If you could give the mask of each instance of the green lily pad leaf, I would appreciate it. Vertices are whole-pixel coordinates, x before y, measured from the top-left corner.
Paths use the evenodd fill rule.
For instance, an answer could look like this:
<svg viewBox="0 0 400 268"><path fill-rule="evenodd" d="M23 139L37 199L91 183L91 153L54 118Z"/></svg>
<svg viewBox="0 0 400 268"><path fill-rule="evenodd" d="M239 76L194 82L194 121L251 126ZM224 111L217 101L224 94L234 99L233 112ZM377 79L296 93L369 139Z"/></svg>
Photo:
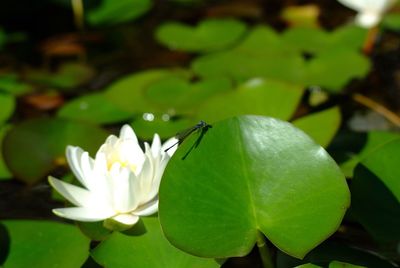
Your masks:
<svg viewBox="0 0 400 268"><path fill-rule="evenodd" d="M188 79L183 77L178 77L168 77L152 84L145 90L144 94L147 101L155 105L162 110L167 111L173 111L176 113L189 113L196 109L199 105L201 103L205 101L210 97L219 93L229 91L232 87L232 82L226 78L213 78L197 81L193 83L189 83Z"/></svg>
<svg viewBox="0 0 400 268"><path fill-rule="evenodd" d="M392 13L394 14L388 14L385 16L384 17L381 24L384 28L395 31L399 31L400 29L400 14Z"/></svg>
<svg viewBox="0 0 400 268"><path fill-rule="evenodd" d="M311 263L306 263L308 264L304 264L297 266L293 267L295 268L321 268L321 266L315 265Z"/></svg>
<svg viewBox="0 0 400 268"><path fill-rule="evenodd" d="M168 70L159 69L146 71L133 74L118 80L109 86L104 93L106 98L123 110L127 112L134 113L154 112L154 110L158 110L145 98L145 91L152 84L167 78L171 78L180 77L185 78L190 76L189 72L182 70Z"/></svg>
<svg viewBox="0 0 400 268"><path fill-rule="evenodd" d="M340 111L338 107L334 107L329 109L316 113L300 118L292 122L294 125L302 130L315 140L319 144L323 147L326 147L330 143L337 131L340 125L341 120L341 116Z"/></svg>
<svg viewBox="0 0 400 268"><path fill-rule="evenodd" d="M147 140L151 140L156 132L162 139L167 139L173 137L179 132L189 127L190 127L197 122L192 119L183 117L181 118L171 118L169 114L151 113L145 113L141 116L134 120L131 124L136 134L140 139Z"/></svg>
<svg viewBox="0 0 400 268"><path fill-rule="evenodd" d="M33 90L32 86L26 83L22 82L18 80L18 76L16 74L8 73L6 74L0 74L0 91L2 91L11 94L15 96L19 96L23 94L27 93Z"/></svg>
<svg viewBox="0 0 400 268"><path fill-rule="evenodd" d="M239 21L231 19L208 19L200 22L197 27L193 27L177 22L171 22L161 25L156 32L156 37L158 41L173 50L180 50L192 52L208 52L222 49L232 45L243 35L246 29L246 25Z"/></svg>
<svg viewBox="0 0 400 268"><path fill-rule="evenodd" d="M330 36L330 45L329 49L333 50L334 49L340 47L355 51L361 50L365 42L368 33L368 29L357 26L353 24L348 24L346 25L335 29L335 30Z"/></svg>
<svg viewBox="0 0 400 268"><path fill-rule="evenodd" d="M128 120L133 117L132 113L127 112L123 110L110 101L101 93L93 93L76 98L66 104L59 110L57 115L63 118L81 120L100 124L115 123Z"/></svg>
<svg viewBox="0 0 400 268"><path fill-rule="evenodd" d="M112 232L108 229L105 228L102 221L94 222L78 222L80 221L76 222L76 223L79 228L82 232L84 234L89 238L92 240L96 241L100 241L104 240L109 237Z"/></svg>
<svg viewBox="0 0 400 268"><path fill-rule="evenodd" d="M226 76L234 78L239 81L243 81L255 77L265 77L285 81L298 83L304 80L305 72L305 63L301 54L288 44L282 41L279 35L271 29L267 27L257 27L251 31L243 42L231 50L205 55L194 60L191 67L195 73L202 77L211 77Z"/></svg>
<svg viewBox="0 0 400 268"><path fill-rule="evenodd" d="M3 141L3 151L6 164L15 177L29 184L34 184L47 175L57 166L65 164L65 149L67 145L79 146L93 154L104 141L107 136L107 132L93 125L62 119L47 119L43 118L26 121L14 127L8 131Z"/></svg>
<svg viewBox="0 0 400 268"><path fill-rule="evenodd" d="M352 216L361 223L368 232L378 241L384 243L388 247L391 241L395 246L400 240L400 205L398 200L394 194L388 188L381 179L371 172L367 167L360 163L355 170L354 178L353 178L351 186L352 198L352 203L350 211ZM376 154L372 153L367 159Z"/></svg>
<svg viewBox="0 0 400 268"><path fill-rule="evenodd" d="M1 106L0 113L0 124L4 122L11 116L14 111L15 107L15 99L12 95L3 93L0 93L0 108Z"/></svg>
<svg viewBox="0 0 400 268"><path fill-rule="evenodd" d="M118 232L114 232L108 239L104 241L93 250L91 254L95 261L106 267L113 268L138 267L165 268L163 267L186 268L188 267L195 268L219 267L218 263L212 259L206 259L190 255L183 252L170 245L163 235L157 218L153 217L142 218L146 229L145 234L131 236Z"/></svg>
<svg viewBox="0 0 400 268"><path fill-rule="evenodd" d="M358 154L352 155L350 159L340 164L340 166L345 175L350 178L353 177L353 171L356 166L360 161L371 153L388 143L395 140L400 140L400 134L392 132L380 131L372 131L368 132L367 139L366 143L362 149Z"/></svg>
<svg viewBox="0 0 400 268"><path fill-rule="evenodd" d="M116 24L126 22L134 19L142 15L148 11L152 6L152 0L120 0L116 1L112 0L103 0L101 4L95 10L90 10L87 14L89 23L93 25L110 24Z"/></svg>
<svg viewBox="0 0 400 268"><path fill-rule="evenodd" d="M360 162L364 165L381 180L397 199L400 203L400 171L398 167L398 157L400 153L400 140L395 140L388 143L376 150L372 153L369 154Z"/></svg>
<svg viewBox="0 0 400 268"><path fill-rule="evenodd" d="M240 116L216 123L202 135L193 135L183 142L171 159L164 173L159 192L160 203L159 212L160 221L165 235L170 242L177 247L194 255L208 257L219 257L242 256L250 252L256 242L258 232L262 232L275 246L293 256L300 258L332 234L338 227L350 202L350 194L345 179L338 166L324 150L301 131L290 124L276 119L258 116Z"/></svg>
<svg viewBox="0 0 400 268"><path fill-rule="evenodd" d="M317 28L296 27L294 28L290 28L282 34L282 40L287 43L291 45L296 49L297 49L301 52L315 54L313 53L318 53L326 49L329 44L330 40L330 36L328 33Z"/></svg>
<svg viewBox="0 0 400 268"><path fill-rule="evenodd" d="M94 71L88 66L82 64L74 63L66 63L60 67L58 71L54 73L46 70L32 70L27 73L27 79L37 83L66 90L74 88L87 82L94 76Z"/></svg>
<svg viewBox="0 0 400 268"><path fill-rule="evenodd" d="M4 126L0 127L0 180L3 180L12 178L12 174L10 172L4 161L3 155L2 146L3 139L7 131L9 130L10 126Z"/></svg>
<svg viewBox="0 0 400 268"><path fill-rule="evenodd" d="M326 241L308 254L307 254L303 260L296 259L281 252L278 252L277 257L276 268L282 268L293 267L300 264L309 262L316 263L324 267L328 267L329 263L341 261L339 262L349 263L363 267L395 268L396 266L391 262L372 252L364 251L348 245L342 244L336 242Z"/></svg>
<svg viewBox="0 0 400 268"><path fill-rule="evenodd" d="M347 49L338 49L336 50L330 50L320 54L311 60L307 66L308 72L308 85L316 85L321 86L333 93L339 93L353 78L362 78L367 75L370 69L370 62L366 57L357 52ZM343 64L344 61L348 64Z"/></svg>
<svg viewBox="0 0 400 268"><path fill-rule="evenodd" d="M7 220L2 222L6 227L9 233L11 242L9 254L4 264L4 267L30 267L34 268L51 267L69 268L70 267L80 267L85 261L89 254L89 246L90 240L83 236L76 226L59 223L46 221L18 220Z"/></svg>
<svg viewBox="0 0 400 268"><path fill-rule="evenodd" d="M265 115L285 120L289 120L297 108L303 93L303 88L299 86L284 83L276 81L261 79L252 79L247 82L234 91L221 94L209 99L198 111L198 118L209 123L237 115L251 114L258 115Z"/></svg>

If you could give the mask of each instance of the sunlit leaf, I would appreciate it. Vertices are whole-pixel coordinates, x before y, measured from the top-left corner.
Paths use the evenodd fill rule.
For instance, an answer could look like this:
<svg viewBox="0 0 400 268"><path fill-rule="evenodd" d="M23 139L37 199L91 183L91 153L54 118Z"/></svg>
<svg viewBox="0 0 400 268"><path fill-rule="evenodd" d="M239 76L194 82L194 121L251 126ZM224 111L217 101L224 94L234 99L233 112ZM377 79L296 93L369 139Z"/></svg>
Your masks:
<svg viewBox="0 0 400 268"><path fill-rule="evenodd" d="M106 267L112 268L137 267L166 268L164 267L185 268L196 268L219 267L218 263L212 259L206 259L190 255L179 250L174 247L167 241L163 235L157 218L153 217L143 218L146 230L145 234L133 235L129 235L117 232L114 232L108 239L104 241L93 250L91 254L96 261Z"/></svg>
<svg viewBox="0 0 400 268"><path fill-rule="evenodd" d="M89 254L89 239L83 236L79 230L74 226L60 223L45 221L19 220L8 220L0 222L5 225L9 233L11 242L9 254L4 264L4 267L30 267L34 268L53 267L67 268L74 267L80 267L85 261Z"/></svg>
<svg viewBox="0 0 400 268"><path fill-rule="evenodd" d="M306 133L312 138L320 145L323 147L325 147L330 143L337 131L340 125L341 120L341 116L340 111L338 107L334 107L329 109L316 113L300 118L292 122L294 125L302 130Z"/></svg>
<svg viewBox="0 0 400 268"><path fill-rule="evenodd" d="M67 145L72 145L79 146L93 154L104 141L107 136L107 132L95 126L79 122L62 119L41 119L29 120L17 125L8 131L3 141L3 148L4 158L11 172L18 178L29 184L34 184L47 175L57 166L65 165L65 149Z"/></svg>
<svg viewBox="0 0 400 268"><path fill-rule="evenodd" d="M114 24L126 22L134 19L144 14L151 8L152 4L152 0L120 0L116 1L112 0L103 0L99 6L95 9L88 12L88 19L90 23L94 25L105 24Z"/></svg>
<svg viewBox="0 0 400 268"><path fill-rule="evenodd" d="M133 117L132 114L121 109L111 102L101 93L93 93L76 98L66 104L59 110L57 115L60 117L70 119L82 120L94 123L105 124L110 123L114 123L124 121L129 119Z"/></svg>
<svg viewBox="0 0 400 268"><path fill-rule="evenodd" d="M170 161L161 180L159 214L164 233L171 243L181 249L198 256L215 257L241 256L250 252L256 241L258 231L262 232L275 246L291 255L301 258L308 252L332 234L338 227L350 202L350 195L345 179L337 165L323 149L302 132L288 123L267 117L255 116L243 116L233 118L213 124L206 133L195 135L184 141Z"/></svg>
<svg viewBox="0 0 400 268"><path fill-rule="evenodd" d="M318 18L320 14L320 9L317 5L311 4L307 4L309 5L295 6L291 6L293 5L288 6L283 10L281 14L282 18L292 26L301 27L318 27L319 25Z"/></svg>
<svg viewBox="0 0 400 268"><path fill-rule="evenodd" d="M199 119L204 120L210 123L233 116L246 114L263 115L270 116L285 120L290 119L297 107L303 93L303 88L298 86L270 80L264 79L252 79L247 82L234 91L220 94L210 99L202 106L201 106L197 115Z"/></svg>
<svg viewBox="0 0 400 268"><path fill-rule="evenodd" d="M246 29L245 24L239 21L231 19L208 19L200 22L197 27L193 27L177 22L171 22L163 24L156 30L156 37L159 42L174 50L180 50L192 52L207 52L222 49L235 43L244 33Z"/></svg>

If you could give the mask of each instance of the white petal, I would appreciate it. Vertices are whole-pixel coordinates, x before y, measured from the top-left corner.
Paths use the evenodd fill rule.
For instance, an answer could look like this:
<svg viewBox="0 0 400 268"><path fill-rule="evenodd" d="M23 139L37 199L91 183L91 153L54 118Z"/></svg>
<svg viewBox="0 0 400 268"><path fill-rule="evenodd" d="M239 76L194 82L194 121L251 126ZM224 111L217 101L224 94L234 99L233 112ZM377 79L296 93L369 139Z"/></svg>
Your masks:
<svg viewBox="0 0 400 268"><path fill-rule="evenodd" d="M376 13L366 12L365 13L361 12L362 13L357 14L356 19L355 17L356 24L362 27L366 28L370 28L375 26L378 25L381 19L381 15L380 13Z"/></svg>
<svg viewBox="0 0 400 268"><path fill-rule="evenodd" d="M168 139L162 146L161 148L162 152L163 152L168 149L168 151L166 152L170 157L174 154L178 147L178 142L180 141L176 138L175 137Z"/></svg>
<svg viewBox="0 0 400 268"><path fill-rule="evenodd" d="M110 171L110 177L111 175L110 181L112 181L112 187L111 187L113 199L113 207L115 211L124 212L128 212L131 207L130 186L130 172L128 168L123 167L118 163L114 163Z"/></svg>
<svg viewBox="0 0 400 268"><path fill-rule="evenodd" d="M68 183L66 183L53 177L49 176L48 180L52 187L55 189L63 196L69 201L73 204L77 206L87 206L92 203L93 203L94 196L87 190Z"/></svg>
<svg viewBox="0 0 400 268"><path fill-rule="evenodd" d="M81 157L84 152L80 147L71 146L67 146L66 151L66 155L67 161L73 173L83 186L87 187L87 186L83 178L83 173L81 168L80 161Z"/></svg>
<svg viewBox="0 0 400 268"><path fill-rule="evenodd" d="M112 218L114 219L114 220L119 222L125 225L132 225L136 224L139 219L139 217L135 215L129 214L120 214Z"/></svg>
<svg viewBox="0 0 400 268"><path fill-rule="evenodd" d="M109 209L94 210L94 209L83 207L77 207L73 208L65 208L53 209L53 213L57 215L58 216L66 218L73 220L91 222L104 220L111 217L116 214L115 213L115 212Z"/></svg>
<svg viewBox="0 0 400 268"><path fill-rule="evenodd" d="M151 188L148 194L148 197L152 199L153 198L158 194L160 183L166 166L170 158L168 155L164 155L158 165L156 170L155 171L154 177L152 183Z"/></svg>
<svg viewBox="0 0 400 268"><path fill-rule="evenodd" d="M158 210L158 199L157 199L153 201L148 203L134 211L133 213L136 215L141 216L148 216L153 214L157 212Z"/></svg>
<svg viewBox="0 0 400 268"><path fill-rule="evenodd" d="M95 180L93 171L94 167L94 160L90 157L89 156L88 152L83 152L81 156L80 163L80 165L82 173L82 179L86 187L90 190L95 188L96 181Z"/></svg>
<svg viewBox="0 0 400 268"><path fill-rule="evenodd" d="M131 139L138 143L137 137L136 136L133 130L129 125L125 124L121 129L120 133L120 137L119 138L124 140L127 139Z"/></svg>
<svg viewBox="0 0 400 268"><path fill-rule="evenodd" d="M161 142L160 138L158 134L155 134L153 138L152 144L151 147L152 154L154 158L155 158L160 155L161 151Z"/></svg>

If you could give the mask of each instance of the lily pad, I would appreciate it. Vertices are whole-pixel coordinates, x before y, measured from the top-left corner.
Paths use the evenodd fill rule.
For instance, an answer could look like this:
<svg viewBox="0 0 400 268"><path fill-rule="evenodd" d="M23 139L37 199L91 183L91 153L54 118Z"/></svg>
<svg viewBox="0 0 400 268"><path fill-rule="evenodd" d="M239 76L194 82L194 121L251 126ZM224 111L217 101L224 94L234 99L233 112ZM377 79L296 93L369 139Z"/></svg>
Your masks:
<svg viewBox="0 0 400 268"><path fill-rule="evenodd" d="M82 64L74 63L67 63L63 65L55 72L50 72L46 70L32 70L27 73L27 79L33 82L46 85L52 87L59 88L64 90L68 90L74 88L87 82L94 76L94 71L88 66Z"/></svg>
<svg viewBox="0 0 400 268"><path fill-rule="evenodd" d="M154 112L155 108L145 97L145 91L150 85L167 78L181 77L186 78L192 76L187 71L181 70L169 70L158 69L154 70L149 70L133 74L120 79L110 85L104 92L106 98L120 108L127 112L132 113Z"/></svg>
<svg viewBox="0 0 400 268"><path fill-rule="evenodd" d="M183 268L191 267L192 268L198 268L219 267L219 265L215 260L202 258L190 255L181 251L170 245L163 235L157 218L153 217L142 218L146 229L145 234L135 235L128 235L118 232L114 232L108 239L104 241L93 250L91 254L95 261L106 267L113 268L136 267L141 267L162 268L166 267Z"/></svg>
<svg viewBox="0 0 400 268"><path fill-rule="evenodd" d="M8 256L3 267L30 267L34 268L51 267L58 267L62 268L79 267L84 263L89 254L89 246L90 240L85 237L75 226L60 223L45 221L19 220L6 220L1 222L6 228L9 233L11 242Z"/></svg>
<svg viewBox="0 0 400 268"><path fill-rule="evenodd" d="M30 85L26 83L19 81L18 77L16 74L8 73L6 74L0 74L0 91L2 91L10 94L15 96L19 96L28 92L32 91L33 87Z"/></svg>
<svg viewBox="0 0 400 268"><path fill-rule="evenodd" d="M12 95L3 93L0 93L0 108L1 106L0 113L0 124L4 123L12 114L14 112L15 106L15 99Z"/></svg>
<svg viewBox="0 0 400 268"><path fill-rule="evenodd" d="M286 120L290 119L297 107L303 94L303 87L266 79L252 79L242 85L237 89L233 91L217 95L209 100L201 106L198 112L198 119L211 123L223 119L237 115L251 114L258 115L264 115Z"/></svg>
<svg viewBox="0 0 400 268"><path fill-rule="evenodd" d="M340 111L338 107L334 107L329 109L316 113L300 118L292 122L294 125L302 130L315 140L317 143L323 147L327 147L335 135L340 125L341 120L341 116Z"/></svg>
<svg viewBox="0 0 400 268"><path fill-rule="evenodd" d="M62 119L47 119L43 118L25 121L9 130L3 140L3 147L4 159L8 167L15 177L29 184L34 184L46 176L56 167L60 165L65 165L65 149L67 145L72 145L79 146L93 154L104 141L108 133L96 126L79 122Z"/></svg>
<svg viewBox="0 0 400 268"><path fill-rule="evenodd" d="M152 0L120 0L116 1L112 0L103 0L99 6L95 10L90 10L87 14L89 23L93 25L110 24L114 24L126 22L134 19L142 15L148 11L152 6Z"/></svg>
<svg viewBox="0 0 400 268"><path fill-rule="evenodd" d="M389 247L390 244L395 245L400 242L400 231L399 227L400 223L400 204L398 200L391 190L386 186L382 180L373 173L364 164L359 164L355 170L354 177L351 184L352 200L352 205L350 211L354 218L363 225L366 230L379 242ZM397 181L397 185L399 185L398 180L399 177L396 177ZM390 170L395 174L392 167ZM371 157L376 154L372 152ZM381 157L385 157L384 153Z"/></svg>
<svg viewBox="0 0 400 268"><path fill-rule="evenodd" d="M177 22L171 22L161 25L156 32L156 37L158 41L173 50L180 50L192 52L208 52L222 49L232 45L243 35L246 29L246 25L239 21L231 19L208 19L200 22L197 27L193 27Z"/></svg>
<svg viewBox="0 0 400 268"><path fill-rule="evenodd" d="M212 125L206 133L202 132L185 140L170 160L162 179L159 194L160 198L159 217L165 236L175 246L194 255L206 257L218 257L243 256L250 252L256 242L258 233L262 232L275 246L293 256L300 258L332 234L338 228L350 201L350 194L344 177L339 168L327 153L304 133L288 123L271 118L258 116L242 116L229 119Z"/></svg>
<svg viewBox="0 0 400 268"><path fill-rule="evenodd" d="M6 165L3 158L3 153L2 149L3 145L2 146L3 140L3 139L10 126L3 126L1 127L0 128L0 180L10 179L12 176L12 175Z"/></svg>
<svg viewBox="0 0 400 268"><path fill-rule="evenodd" d="M133 117L132 113L127 112L121 109L111 102L101 93L93 93L76 98L66 104L58 111L57 115L60 117L69 119L82 120L94 123L103 124L120 122L125 121Z"/></svg>

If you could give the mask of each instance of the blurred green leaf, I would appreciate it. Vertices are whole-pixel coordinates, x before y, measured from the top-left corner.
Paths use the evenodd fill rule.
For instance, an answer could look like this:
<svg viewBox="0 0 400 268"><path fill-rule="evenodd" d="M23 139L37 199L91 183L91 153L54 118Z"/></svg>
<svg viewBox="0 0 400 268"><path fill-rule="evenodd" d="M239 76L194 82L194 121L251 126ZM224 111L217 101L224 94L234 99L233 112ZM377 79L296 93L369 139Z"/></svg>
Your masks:
<svg viewBox="0 0 400 268"><path fill-rule="evenodd" d="M329 268L367 268L364 266L355 265L351 264L337 261L334 261L329 264Z"/></svg>
<svg viewBox="0 0 400 268"><path fill-rule="evenodd" d="M340 111L338 107L334 107L329 109L299 118L293 122L294 125L302 130L306 133L312 138L320 145L323 147L327 147L333 138L337 131L340 125L341 120L341 116Z"/></svg>
<svg viewBox="0 0 400 268"><path fill-rule="evenodd" d="M321 266L316 265L309 263L305 264L304 264L293 267L295 268L321 268Z"/></svg>
<svg viewBox="0 0 400 268"><path fill-rule="evenodd" d="M243 35L246 29L246 25L239 21L231 19L208 19L202 21L195 27L177 22L171 22L162 24L156 31L156 37L158 41L173 50L180 50L192 52L208 52L222 49L232 45Z"/></svg>
<svg viewBox="0 0 400 268"><path fill-rule="evenodd" d="M168 114L152 113L144 113L142 116L137 118L131 124L134 129L137 136L142 139L147 140L151 140L156 132L162 139L167 139L173 137L179 132L195 124L196 122L195 120L188 118L183 118L171 119Z"/></svg>
<svg viewBox="0 0 400 268"><path fill-rule="evenodd" d="M341 47L342 48L352 50L355 52L359 51L362 49L368 34L368 29L357 26L353 24L349 24L336 28L330 35L330 45L329 49L333 50Z"/></svg>
<svg viewBox="0 0 400 268"><path fill-rule="evenodd" d="M76 63L67 63L62 65L56 72L50 72L46 70L30 70L26 75L27 80L37 83L66 90L74 88L87 82L94 76L94 70L88 66L82 64Z"/></svg>
<svg viewBox="0 0 400 268"><path fill-rule="evenodd" d="M132 113L127 112L121 109L111 102L101 93L92 93L74 99L67 103L58 111L57 115L63 118L81 120L87 121L93 123L103 124L114 123L125 121L133 117Z"/></svg>
<svg viewBox="0 0 400 268"><path fill-rule="evenodd" d="M11 242L9 255L3 267L29 267L33 268L54 267L66 268L75 267L80 267L85 261L89 254L89 239L83 236L75 226L53 222L45 221L19 220L6 220L2 222L6 227L9 233Z"/></svg>
<svg viewBox="0 0 400 268"><path fill-rule="evenodd" d="M9 94L3 93L0 92L0 108L1 106L0 113L0 125L9 119L9 117L13 114L15 107L15 97Z"/></svg>
<svg viewBox="0 0 400 268"><path fill-rule="evenodd" d="M120 23L127 22L136 18L142 15L148 11L152 6L152 0L120 0L116 1L112 0L102 0L101 4L97 8L93 10L89 10L87 14L89 23L93 25L110 24L115 24Z"/></svg>
<svg viewBox="0 0 400 268"><path fill-rule="evenodd" d="M389 14L385 15L383 19L381 24L383 28L389 29L395 31L399 31L400 29L400 14L396 13L391 13L393 14Z"/></svg>
<svg viewBox="0 0 400 268"><path fill-rule="evenodd" d="M3 180L12 178L12 175L6 165L4 161L3 153L2 149L3 145L3 140L6 133L9 129L12 126L5 125L0 127L0 180Z"/></svg>
<svg viewBox="0 0 400 268"><path fill-rule="evenodd" d="M159 216L164 234L173 245L192 254L208 257L219 257L242 256L250 252L256 242L259 230L276 246L294 256L301 258L309 251L331 235L338 227L350 202L350 194L345 179L338 166L323 149L302 132L288 123L271 118L258 116L240 116L216 123L202 135L193 135L183 142L171 159L164 173L159 192L160 199Z"/></svg>
<svg viewBox="0 0 400 268"><path fill-rule="evenodd" d="M0 90L13 95L18 96L30 92L34 88L30 85L26 83L19 81L17 75L12 73L6 73L4 74L0 74Z"/></svg>
<svg viewBox="0 0 400 268"><path fill-rule="evenodd" d="M234 91L220 94L210 99L200 107L198 114L198 119L206 121L210 123L223 119L237 115L251 114L258 115L265 115L285 120L289 120L295 111L299 103L303 93L303 88L299 86L284 83L266 79L252 79L242 85Z"/></svg>
<svg viewBox="0 0 400 268"><path fill-rule="evenodd" d="M319 25L318 18L320 14L320 10L318 6L311 4L307 4L309 5L293 6L291 5L284 8L281 14L281 17L292 26L299 27L318 27Z"/></svg>
<svg viewBox="0 0 400 268"><path fill-rule="evenodd" d="M296 49L301 53L309 53L313 54L318 53L326 49L330 41L329 37L331 35L326 32L317 28L296 27L294 28L290 28L282 34L282 40Z"/></svg>
<svg viewBox="0 0 400 268"><path fill-rule="evenodd" d="M93 250L91 254L96 261L105 267L114 268L142 267L161 268L169 267L180 268L196 268L219 267L218 263L212 259L206 259L190 255L183 252L170 245L163 235L157 217L144 217L143 220L146 230L145 234L137 235L128 235L118 232L114 232L108 239L104 241Z"/></svg>
<svg viewBox="0 0 400 268"><path fill-rule="evenodd" d="M150 85L167 78L172 78L181 77L183 78L192 76L187 71L181 70L171 70L155 69L132 74L118 80L109 86L104 93L106 98L119 107L127 112L132 113L154 112L155 108L145 97L145 91Z"/></svg>
<svg viewBox="0 0 400 268"><path fill-rule="evenodd" d="M352 79L357 78L361 79L370 71L370 63L367 57L363 56L358 52L340 48L341 49L325 51L309 61L307 67L308 72L307 85L317 85L325 88L333 93L339 93Z"/></svg>
<svg viewBox="0 0 400 268"><path fill-rule="evenodd" d="M9 130L3 140L3 148L4 158L8 167L15 177L29 184L34 184L47 175L57 166L61 165L65 165L65 150L67 145L79 146L93 154L104 141L107 136L107 132L93 125L62 119L49 119L43 118L25 121Z"/></svg>
<svg viewBox="0 0 400 268"><path fill-rule="evenodd" d="M368 167L364 166L363 164L359 164L355 170L351 186L352 198L352 203L350 211L354 218L359 221L372 236L378 241L388 245L390 241L396 246L399 241L400 243L400 204L396 197L384 183L383 181L371 172ZM397 181L397 185L399 185L398 180L399 177L396 177ZM373 152L371 156L376 155ZM389 170L393 172L393 168Z"/></svg>

